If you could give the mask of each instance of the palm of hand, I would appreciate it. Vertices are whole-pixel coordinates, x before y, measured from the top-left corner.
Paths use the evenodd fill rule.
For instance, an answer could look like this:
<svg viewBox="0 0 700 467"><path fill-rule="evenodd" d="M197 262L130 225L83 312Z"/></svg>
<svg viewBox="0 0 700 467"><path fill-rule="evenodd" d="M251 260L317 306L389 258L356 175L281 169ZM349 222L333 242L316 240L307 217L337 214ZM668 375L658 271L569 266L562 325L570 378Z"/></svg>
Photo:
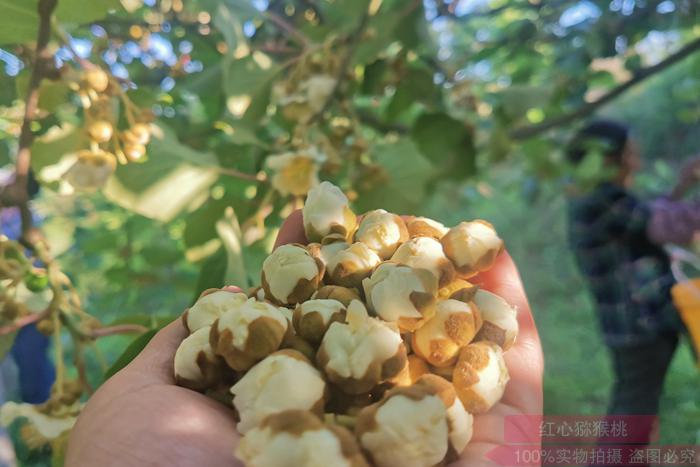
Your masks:
<svg viewBox="0 0 700 467"><path fill-rule="evenodd" d="M133 362L103 385L91 399L78 420L71 437L66 463L72 467L137 465L142 466L207 466L241 465L233 459L233 451L238 437L232 410L200 394L175 385L172 370L173 354L187 333L178 319L158 333L144 350ZM507 299L519 309L518 320L521 328L517 342L505 355L511 378L503 398L489 413L476 416L472 441L454 467L463 467L495 465L486 460L485 454L503 443L505 415L542 414L542 383L543 361L540 342L517 270L508 254L502 254L493 269L479 276L475 282ZM305 241L299 213L295 213L285 223L278 238L277 244ZM534 443L538 442L536 434L530 434Z"/></svg>

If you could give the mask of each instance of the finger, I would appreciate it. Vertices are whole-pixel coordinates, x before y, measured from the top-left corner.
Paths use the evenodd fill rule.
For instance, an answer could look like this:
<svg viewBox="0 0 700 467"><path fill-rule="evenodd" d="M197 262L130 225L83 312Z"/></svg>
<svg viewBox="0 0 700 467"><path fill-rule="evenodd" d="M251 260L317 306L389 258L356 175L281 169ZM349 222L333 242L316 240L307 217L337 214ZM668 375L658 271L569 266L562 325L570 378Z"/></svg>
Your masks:
<svg viewBox="0 0 700 467"><path fill-rule="evenodd" d="M281 245L292 243L299 243L304 244L308 243L304 230L302 212L300 209L293 212L286 218L281 227L275 242L274 249Z"/></svg>
<svg viewBox="0 0 700 467"><path fill-rule="evenodd" d="M136 372L146 378L151 382L156 382L168 384L174 384L173 363L175 352L184 338L187 337L187 332L180 318L174 321L159 331L139 354L124 370L127 372Z"/></svg>
<svg viewBox="0 0 700 467"><path fill-rule="evenodd" d="M511 377L511 382L507 387L503 397L503 402L518 408L524 413L537 414L542 413L542 379L544 368L544 362L540 340L523 285L516 266L508 253L504 252L497 260L495 265L489 270L478 275L473 281L488 290L500 296L517 308L517 316L519 327L519 332L517 340L511 349L505 353L505 358Z"/></svg>
<svg viewBox="0 0 700 467"><path fill-rule="evenodd" d="M130 383L167 384L174 384L174 355L183 339L187 337L188 333L180 317L159 331L133 360L119 374L123 377L125 373L128 377L124 380ZM243 291L238 287L229 285L219 289L207 289L200 297L219 291L238 293Z"/></svg>

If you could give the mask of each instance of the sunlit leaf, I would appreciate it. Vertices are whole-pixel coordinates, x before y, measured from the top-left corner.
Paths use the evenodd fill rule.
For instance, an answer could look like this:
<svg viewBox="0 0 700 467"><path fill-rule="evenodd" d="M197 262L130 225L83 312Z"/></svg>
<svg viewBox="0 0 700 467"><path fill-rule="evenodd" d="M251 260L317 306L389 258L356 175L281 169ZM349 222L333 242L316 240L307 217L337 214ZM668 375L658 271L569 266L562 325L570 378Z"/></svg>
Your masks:
<svg viewBox="0 0 700 467"><path fill-rule="evenodd" d="M44 135L36 140L32 146L32 168L34 172L40 180L48 182L54 182L64 173L72 162L69 159L75 152L87 146L88 143L86 133L80 129L67 125L62 127L55 127L50 130Z"/></svg>
<svg viewBox="0 0 700 467"><path fill-rule="evenodd" d="M244 116L246 120L255 121L264 115L269 100L270 88L273 78L279 73L280 69L277 65L270 63L266 68L260 65L260 61L256 61L251 55L244 58L230 61L223 69L223 84L224 92L227 97L227 105L230 112L235 116L240 117ZM245 108L240 106L245 103Z"/></svg>
<svg viewBox="0 0 700 467"><path fill-rule="evenodd" d="M92 0L88 1L82 0L59 0L56 9L55 14L59 21L66 23L83 24L103 18L109 12L113 10L118 10L122 8L120 0Z"/></svg>
<svg viewBox="0 0 700 467"><path fill-rule="evenodd" d="M247 278L245 264L243 258L243 249L241 229L236 216L232 208L228 208L225 213L224 217L216 223L216 230L226 252L227 258L226 270L224 278L226 284L237 285L243 288L247 288L250 284L247 283Z"/></svg>
<svg viewBox="0 0 700 467"><path fill-rule="evenodd" d="M37 4L37 0L0 0L0 10L2 13L0 16L0 44L11 43L19 43L29 41L36 40L38 23Z"/></svg>
<svg viewBox="0 0 700 467"><path fill-rule="evenodd" d="M541 106L546 103L551 95L552 91L551 87L541 86L519 85L513 85L503 90L500 94L501 100L504 109L508 116L514 119L523 117L530 108Z"/></svg>
<svg viewBox="0 0 700 467"><path fill-rule="evenodd" d="M164 135L162 139L155 138L148 147L148 159L144 163L120 166L105 188L105 195L118 204L147 217L163 221L168 221L189 206L208 190L218 177L216 157L212 153L196 151L182 144L170 130L164 127Z"/></svg>
<svg viewBox="0 0 700 467"><path fill-rule="evenodd" d="M355 204L358 211L366 211L371 209L382 208L399 213L409 213L417 207L425 194L425 187L427 183L434 174L432 165L420 153L417 147L409 139L402 139L393 143L378 144L373 151L373 155L377 163L382 167L386 174L387 180L376 184L369 189L360 192L360 196Z"/></svg>

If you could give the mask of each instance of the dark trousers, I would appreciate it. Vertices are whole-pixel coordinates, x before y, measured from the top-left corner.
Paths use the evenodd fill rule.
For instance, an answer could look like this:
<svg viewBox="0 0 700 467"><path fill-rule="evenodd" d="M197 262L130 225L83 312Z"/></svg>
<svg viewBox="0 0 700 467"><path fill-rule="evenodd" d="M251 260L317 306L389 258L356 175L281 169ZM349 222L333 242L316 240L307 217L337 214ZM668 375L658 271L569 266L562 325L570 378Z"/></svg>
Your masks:
<svg viewBox="0 0 700 467"><path fill-rule="evenodd" d="M651 342L639 345L620 347L610 347L615 379L608 411L609 415L657 415L659 411L659 404L666 374L679 341L678 333L666 333ZM652 429L650 425L645 439L650 439Z"/></svg>
<svg viewBox="0 0 700 467"><path fill-rule="evenodd" d="M621 414L634 415L657 415L659 410L659 403L663 388L664 380L679 340L677 333L668 333L660 336L654 341L640 345L610 348L615 376L615 381L608 413L617 415Z"/></svg>

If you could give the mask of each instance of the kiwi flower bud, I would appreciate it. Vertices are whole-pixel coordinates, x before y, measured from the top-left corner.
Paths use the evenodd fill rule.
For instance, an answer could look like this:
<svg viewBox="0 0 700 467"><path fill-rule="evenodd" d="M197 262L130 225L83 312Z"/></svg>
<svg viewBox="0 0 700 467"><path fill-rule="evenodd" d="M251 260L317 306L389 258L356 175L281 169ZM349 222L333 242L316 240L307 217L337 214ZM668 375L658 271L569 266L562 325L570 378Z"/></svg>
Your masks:
<svg viewBox="0 0 700 467"><path fill-rule="evenodd" d="M238 307L227 311L213 324L210 334L210 340L212 348L216 354L222 356L230 367L237 371L244 371L279 348L287 331L289 324L288 320L279 308L266 302L260 302L251 297Z"/></svg>
<svg viewBox="0 0 700 467"><path fill-rule="evenodd" d="M378 266L371 276L363 281L365 294L369 308L385 321L396 323L402 331L412 331L418 328L434 314L437 289L437 278L428 270L414 268L391 262L385 262Z"/></svg>
<svg viewBox="0 0 700 467"><path fill-rule="evenodd" d="M406 222L406 225L410 238L423 237L427 237L439 240L447 233L449 229L439 222L425 217L414 217Z"/></svg>
<svg viewBox="0 0 700 467"><path fill-rule="evenodd" d="M239 415L238 431L244 434L261 423L267 416L289 410L307 410L321 415L326 397L326 384L318 370L300 353L294 350L287 349L273 353L250 369L231 389L233 396L233 404Z"/></svg>
<svg viewBox="0 0 700 467"><path fill-rule="evenodd" d="M433 238L427 237L417 237L402 244L396 251L390 260L416 268L428 269L437 279L440 287L444 286L452 281L455 275L454 267L450 260L445 256L441 243Z"/></svg>
<svg viewBox="0 0 700 467"><path fill-rule="evenodd" d="M218 289L210 289L203 292L198 299L182 316L182 320L184 325L189 332L193 332L204 327L210 326L226 311L239 308L249 298L243 293L234 293Z"/></svg>
<svg viewBox="0 0 700 467"><path fill-rule="evenodd" d="M247 296L250 298L255 298L259 301L265 301L265 294L264 290L261 286L257 286L248 290L248 292Z"/></svg>
<svg viewBox="0 0 700 467"><path fill-rule="evenodd" d="M324 267L321 261L310 254L303 246L292 244L278 246L264 261L262 268L262 285L264 289L266 298L282 305L299 303L309 298L318 287L324 272Z"/></svg>
<svg viewBox="0 0 700 467"><path fill-rule="evenodd" d="M408 232L405 224L401 217L395 214L390 213L382 209L377 209L364 215L355 234L355 241L364 243L371 249L375 251L382 259L389 259L399 246L399 245L408 240Z"/></svg>
<svg viewBox="0 0 700 467"><path fill-rule="evenodd" d="M355 432L361 446L368 454L371 461L378 467L418 467L438 465L462 452L471 438L473 420L456 397L450 383L434 375L424 375L412 386L395 388L389 391L381 401L362 410L358 416Z"/></svg>
<svg viewBox="0 0 700 467"><path fill-rule="evenodd" d="M336 424L326 424L311 412L300 410L289 410L266 417L260 425L248 431L241 439L235 453L237 458L249 466L264 467L303 467L324 466L369 467L353 435L346 429Z"/></svg>
<svg viewBox="0 0 700 467"><path fill-rule="evenodd" d="M312 297L312 299L330 299L339 301L347 308L352 300L360 300L361 298L357 290L357 289L331 285L326 285L321 287L320 287Z"/></svg>
<svg viewBox="0 0 700 467"><path fill-rule="evenodd" d="M515 341L519 330L516 308L507 303L502 297L487 291L481 289L476 292L474 298L474 302L479 309L483 319L483 324L475 338L476 341L489 341L498 344L505 351L509 349Z"/></svg>
<svg viewBox="0 0 700 467"><path fill-rule="evenodd" d="M471 222L462 222L449 230L441 240L445 254L454 264L459 275L464 278L470 277L481 271L489 269L494 263L497 257L504 250L504 244L491 224L482 220L476 220Z"/></svg>
<svg viewBox="0 0 700 467"><path fill-rule="evenodd" d="M438 299L454 299L467 302L472 301L479 287L463 279L456 278L438 290Z"/></svg>
<svg viewBox="0 0 700 467"><path fill-rule="evenodd" d="M485 413L501 399L509 378L509 374L505 362L502 349L496 344L486 341L469 344L461 350L458 361L453 370L452 381L458 396L467 410L471 413L476 414Z"/></svg>
<svg viewBox="0 0 700 467"><path fill-rule="evenodd" d="M363 304L355 299L348 308L346 315L346 323L335 322L331 324L324 336L317 354L317 363L331 382L339 386L341 390L349 394L360 394L368 392L377 385L396 376L404 367L406 359L406 351L400 334L388 324L378 319L370 318Z"/></svg>
<svg viewBox="0 0 700 467"><path fill-rule="evenodd" d="M348 248L350 245L343 241L337 241L325 244L315 243L311 243L305 246L308 252L315 258L318 258L326 267L331 258L337 253Z"/></svg>
<svg viewBox="0 0 700 467"><path fill-rule="evenodd" d="M82 150L77 153L77 159L68 169L63 175L63 179L74 189L78 191L92 192L103 187L116 169L116 159L112 154L101 150L94 151L88 150Z"/></svg>
<svg viewBox="0 0 700 467"><path fill-rule="evenodd" d="M355 215L349 207L349 201L343 192L336 186L329 182L325 181L309 191L306 201L302 210L304 227L307 239L311 241L320 241L330 235L338 239L345 239L351 236L357 224Z"/></svg>
<svg viewBox="0 0 700 467"><path fill-rule="evenodd" d="M108 88L109 84L109 75L105 71L98 67L94 67L86 70L83 75L83 81L85 85L86 85L98 93L102 93Z"/></svg>
<svg viewBox="0 0 700 467"><path fill-rule="evenodd" d="M270 182L273 188L278 191L284 196L290 195L295 195L299 196L307 194L310 189L319 184L318 174L321 164L326 159L326 155L320 152L314 145L297 151L268 156L265 160L265 165L272 171Z"/></svg>
<svg viewBox="0 0 700 467"><path fill-rule="evenodd" d="M209 342L210 327L206 326L198 329L183 340L176 351L174 359L174 372L176 383L181 386L196 390L203 390L217 382L219 374L223 367L220 358L216 356L213 352Z"/></svg>
<svg viewBox="0 0 700 467"><path fill-rule="evenodd" d="M334 284L349 287L359 288L362 284L362 280L371 274L373 270L381 261L380 257L371 249L363 243L357 242L338 252L330 258L327 264L328 272L328 280Z"/></svg>
<svg viewBox="0 0 700 467"><path fill-rule="evenodd" d="M96 120L91 123L88 127L88 134L92 140L98 143L104 143L110 140L113 134L113 127L109 121L103 120Z"/></svg>
<svg viewBox="0 0 700 467"><path fill-rule="evenodd" d="M408 355L406 364L399 375L392 379L392 383L398 386L409 386L417 382L418 379L422 376L430 373L430 369L427 363L423 359L416 355Z"/></svg>
<svg viewBox="0 0 700 467"><path fill-rule="evenodd" d="M432 365L438 367L444 367L452 365L455 361L459 350L471 342L482 324L481 316L477 307L472 304L452 299L437 302L435 315L412 335L412 347L413 351Z"/></svg>
<svg viewBox="0 0 700 467"><path fill-rule="evenodd" d="M320 343L329 326L334 322L343 322L345 317L346 308L340 301L329 299L312 299L297 305L294 311L293 320L294 328L299 336L314 344Z"/></svg>

